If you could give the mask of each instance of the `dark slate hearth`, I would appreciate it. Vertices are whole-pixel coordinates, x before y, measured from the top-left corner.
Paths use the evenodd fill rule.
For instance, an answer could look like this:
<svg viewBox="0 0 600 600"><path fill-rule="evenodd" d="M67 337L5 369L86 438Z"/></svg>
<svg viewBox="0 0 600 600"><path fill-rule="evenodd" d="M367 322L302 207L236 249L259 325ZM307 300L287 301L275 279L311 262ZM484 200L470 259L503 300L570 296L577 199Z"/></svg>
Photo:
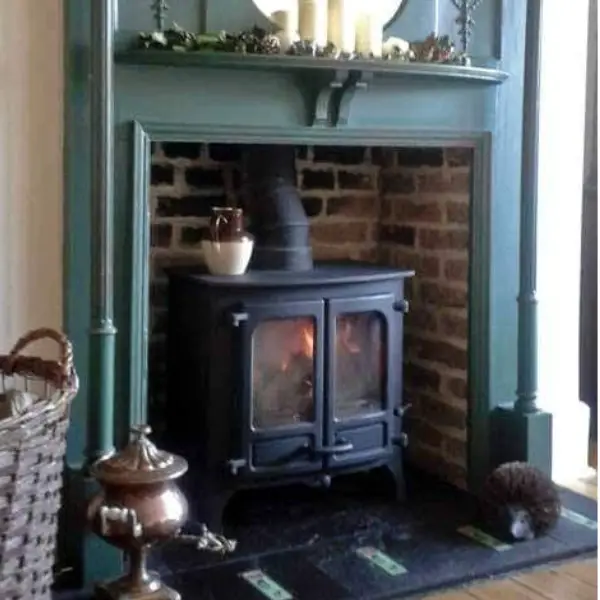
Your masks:
<svg viewBox="0 0 600 600"><path fill-rule="evenodd" d="M499 552L470 540L457 532L458 526L477 523L477 505L473 497L444 484L413 474L408 481L408 501L402 505L390 500L392 483L383 473L338 478L329 491L297 486L239 493L226 512L227 534L239 540L236 553L226 558L197 552L193 546L171 543L153 553L153 567L161 571L167 583L182 593L183 600L258 600L265 598L241 577L244 572L260 569L286 590L294 600L381 600L418 595L552 562L595 553L597 531L563 518L550 536L534 541L515 545L509 550ZM407 569L405 574L390 576L357 554L357 548L374 546ZM565 490L561 493L566 507L595 521L598 509L595 502ZM83 600L89 597L58 594L57 600ZM198 525L190 524L188 533L198 532Z"/></svg>

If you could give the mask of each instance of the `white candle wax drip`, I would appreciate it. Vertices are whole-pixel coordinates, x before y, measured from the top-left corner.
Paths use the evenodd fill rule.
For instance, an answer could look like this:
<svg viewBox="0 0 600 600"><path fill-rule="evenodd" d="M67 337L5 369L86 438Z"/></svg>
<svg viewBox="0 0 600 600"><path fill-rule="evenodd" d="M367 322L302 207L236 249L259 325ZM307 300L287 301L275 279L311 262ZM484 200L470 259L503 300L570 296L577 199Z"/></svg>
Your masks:
<svg viewBox="0 0 600 600"><path fill-rule="evenodd" d="M301 40L310 40L315 42L321 46L325 46L327 42L327 5L326 0L299 0L298 9L298 29Z"/></svg>

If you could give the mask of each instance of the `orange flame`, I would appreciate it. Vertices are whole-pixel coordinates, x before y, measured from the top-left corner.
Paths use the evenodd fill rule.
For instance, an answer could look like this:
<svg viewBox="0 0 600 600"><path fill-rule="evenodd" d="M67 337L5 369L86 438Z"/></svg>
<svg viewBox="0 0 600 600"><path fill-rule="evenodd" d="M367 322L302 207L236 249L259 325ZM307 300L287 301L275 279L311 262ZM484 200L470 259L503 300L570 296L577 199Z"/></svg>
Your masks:
<svg viewBox="0 0 600 600"><path fill-rule="evenodd" d="M305 356L309 358L313 358L314 354L314 335L312 327L304 327L302 333L303 348L302 349Z"/></svg>

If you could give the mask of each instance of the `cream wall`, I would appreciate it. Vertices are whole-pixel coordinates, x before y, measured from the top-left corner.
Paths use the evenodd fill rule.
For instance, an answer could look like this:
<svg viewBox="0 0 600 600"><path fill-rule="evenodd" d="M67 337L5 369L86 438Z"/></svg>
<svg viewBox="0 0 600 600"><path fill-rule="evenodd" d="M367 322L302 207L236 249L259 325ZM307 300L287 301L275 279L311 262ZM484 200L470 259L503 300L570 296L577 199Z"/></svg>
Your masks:
<svg viewBox="0 0 600 600"><path fill-rule="evenodd" d="M62 103L63 81L62 46L62 0L0 0L0 353L6 351L16 338L30 328L41 326L61 327L62 277L62 136L63 126Z"/></svg>

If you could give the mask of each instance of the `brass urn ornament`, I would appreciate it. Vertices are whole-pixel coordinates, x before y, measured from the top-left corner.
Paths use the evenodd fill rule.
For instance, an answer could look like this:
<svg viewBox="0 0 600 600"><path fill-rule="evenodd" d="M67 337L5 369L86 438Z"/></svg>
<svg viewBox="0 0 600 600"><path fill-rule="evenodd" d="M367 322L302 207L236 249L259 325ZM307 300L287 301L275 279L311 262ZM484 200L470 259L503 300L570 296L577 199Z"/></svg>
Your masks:
<svg viewBox="0 0 600 600"><path fill-rule="evenodd" d="M154 545L174 539L178 535L188 516L188 504L185 497L174 482L188 470L187 461L182 457L159 450L148 438L152 430L146 424L132 428L132 440L121 452L96 462L91 468L91 473L104 489L88 504L88 521L96 534L108 543L126 552L129 572L118 580L97 585L95 597L99 600L180 600L180 594L163 584L157 574L148 571L146 565L148 551ZM204 535L194 539L199 549L221 552L230 552L235 548L235 542L222 539L206 530ZM190 536L182 536L183 540L189 541Z"/></svg>

